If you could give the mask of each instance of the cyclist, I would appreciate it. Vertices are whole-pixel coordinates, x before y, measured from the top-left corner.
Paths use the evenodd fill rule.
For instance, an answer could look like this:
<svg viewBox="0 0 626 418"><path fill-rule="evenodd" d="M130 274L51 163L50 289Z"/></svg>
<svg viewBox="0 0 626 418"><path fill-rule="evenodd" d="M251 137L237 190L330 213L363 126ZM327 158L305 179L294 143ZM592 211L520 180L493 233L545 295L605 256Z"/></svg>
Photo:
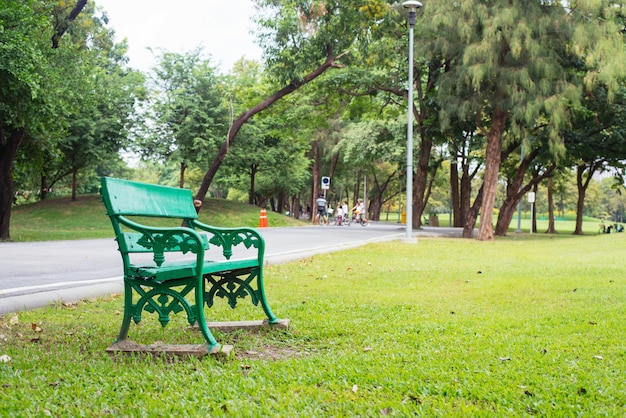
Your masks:
<svg viewBox="0 0 626 418"><path fill-rule="evenodd" d="M318 222L319 218L322 217L324 221L324 223L327 223L326 204L326 200L322 194L320 194L318 198L316 200L317 209L317 213L314 222Z"/></svg>
<svg viewBox="0 0 626 418"><path fill-rule="evenodd" d="M337 207L336 224L337 225L341 226L343 222L343 218L344 214L343 209L341 205L338 205Z"/></svg>
<svg viewBox="0 0 626 418"><path fill-rule="evenodd" d="M354 218L358 223L362 217L364 222L365 220L366 222L365 214L364 210L365 210L363 202L361 199L357 199L357 201L355 205L352 209L352 210L354 214Z"/></svg>

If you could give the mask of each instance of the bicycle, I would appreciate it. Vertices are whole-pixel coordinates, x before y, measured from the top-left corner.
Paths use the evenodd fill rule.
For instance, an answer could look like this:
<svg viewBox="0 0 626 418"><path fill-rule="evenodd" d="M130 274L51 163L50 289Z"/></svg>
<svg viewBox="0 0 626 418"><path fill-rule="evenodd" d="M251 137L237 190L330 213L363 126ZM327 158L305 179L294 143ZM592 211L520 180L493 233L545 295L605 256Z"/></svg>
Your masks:
<svg viewBox="0 0 626 418"><path fill-rule="evenodd" d="M350 226L350 220L347 215L344 214L342 217L341 222L340 224L338 217L335 217L335 220L334 225L337 226Z"/></svg>
<svg viewBox="0 0 626 418"><path fill-rule="evenodd" d="M357 214L353 214L352 217L351 221L347 224L350 225L350 223L357 223L364 227L368 225L368 220L362 217L363 216L358 216Z"/></svg>

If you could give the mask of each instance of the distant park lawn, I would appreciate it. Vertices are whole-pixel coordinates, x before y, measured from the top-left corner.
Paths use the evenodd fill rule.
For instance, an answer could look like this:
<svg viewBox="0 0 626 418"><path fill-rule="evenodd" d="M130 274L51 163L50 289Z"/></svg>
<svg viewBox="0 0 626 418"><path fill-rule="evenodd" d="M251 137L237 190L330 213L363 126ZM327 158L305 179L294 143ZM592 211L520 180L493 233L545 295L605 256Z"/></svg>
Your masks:
<svg viewBox="0 0 626 418"><path fill-rule="evenodd" d="M14 207L12 211L10 232L12 241L38 241L84 239L99 238L113 238L113 230L103 204L99 195L79 195L76 201L71 201L70 197L52 198L30 204ZM221 199L206 199L199 216L202 221L212 225L228 227L235 226L244 226L255 227L259 226L260 209L254 206ZM282 226L307 225L308 223L280 214L267 211L269 226Z"/></svg>
<svg viewBox="0 0 626 418"><path fill-rule="evenodd" d="M281 331L215 333L220 342L236 346L229 360L211 358L174 360L141 355L111 359L104 351L117 335L123 301L121 295L0 316L0 416L364 416L626 416L626 328L626 278L624 274L625 233L586 236L517 234L491 242L445 238L421 238L415 245L398 242L381 243L265 268L269 302L280 317L292 319L291 329ZM131 338L137 342L202 343L201 335L187 326L180 314L163 330L153 316L146 314L141 325L131 325ZM222 302L207 311L211 320L261 319L260 309L244 303L233 311Z"/></svg>
<svg viewBox="0 0 626 418"><path fill-rule="evenodd" d="M10 232L13 241L36 241L104 238L113 237L112 229L99 195L79 195L77 200L72 202L69 197L50 198L39 202L16 206L12 211ZM254 206L221 199L207 199L199 215L202 221L211 225L228 227L237 226L257 227L259 223L260 209ZM309 221L296 219L267 210L269 227L297 226L308 225ZM557 219L556 228L558 234L572 234L575 228L575 215ZM596 234L600 220L584 217L583 228L584 234ZM397 213L381 213L381 221L386 222L397 223L399 218ZM523 213L521 228L523 232L528 233L530 229L529 213ZM537 233L544 233L548 225L545 216L539 215ZM439 219L440 226L449 226L449 214L440 214ZM517 228L517 217L512 220L509 231L513 233Z"/></svg>

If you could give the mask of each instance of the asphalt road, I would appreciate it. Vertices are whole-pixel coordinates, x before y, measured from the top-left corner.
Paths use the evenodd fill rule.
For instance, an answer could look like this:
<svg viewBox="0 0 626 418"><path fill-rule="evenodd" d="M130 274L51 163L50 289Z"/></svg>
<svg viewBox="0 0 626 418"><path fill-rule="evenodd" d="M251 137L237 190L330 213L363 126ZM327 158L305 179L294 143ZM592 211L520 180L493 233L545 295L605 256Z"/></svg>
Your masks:
<svg viewBox="0 0 626 418"><path fill-rule="evenodd" d="M97 239L92 240L39 242L29 243L0 243L0 314L39 307L57 301L72 302L86 298L95 297L122 291L122 262L114 239ZM400 239L405 236L404 225L372 222L366 228L356 224L349 227L315 226L280 228L259 228L266 242L266 264L275 264L304 258L316 254L361 246L371 242ZM453 228L426 228L415 231L415 236L434 235L460 236L460 231Z"/></svg>

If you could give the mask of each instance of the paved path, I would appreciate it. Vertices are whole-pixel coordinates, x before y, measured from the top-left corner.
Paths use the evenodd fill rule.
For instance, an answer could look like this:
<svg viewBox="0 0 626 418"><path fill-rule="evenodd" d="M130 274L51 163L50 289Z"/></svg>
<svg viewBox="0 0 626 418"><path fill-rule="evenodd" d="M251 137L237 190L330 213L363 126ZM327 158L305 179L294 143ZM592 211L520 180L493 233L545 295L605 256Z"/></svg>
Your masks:
<svg viewBox="0 0 626 418"><path fill-rule="evenodd" d="M122 263L113 238L92 240L39 242L31 243L0 243L0 314L39 307L59 300L70 302L122 291ZM260 230L266 242L266 262L271 265L309 257L316 254L361 246L371 242L400 239L405 236L404 225L373 222L365 228L355 224L349 227L315 226L280 228L264 228ZM414 231L414 236L462 236L459 228L425 228Z"/></svg>

